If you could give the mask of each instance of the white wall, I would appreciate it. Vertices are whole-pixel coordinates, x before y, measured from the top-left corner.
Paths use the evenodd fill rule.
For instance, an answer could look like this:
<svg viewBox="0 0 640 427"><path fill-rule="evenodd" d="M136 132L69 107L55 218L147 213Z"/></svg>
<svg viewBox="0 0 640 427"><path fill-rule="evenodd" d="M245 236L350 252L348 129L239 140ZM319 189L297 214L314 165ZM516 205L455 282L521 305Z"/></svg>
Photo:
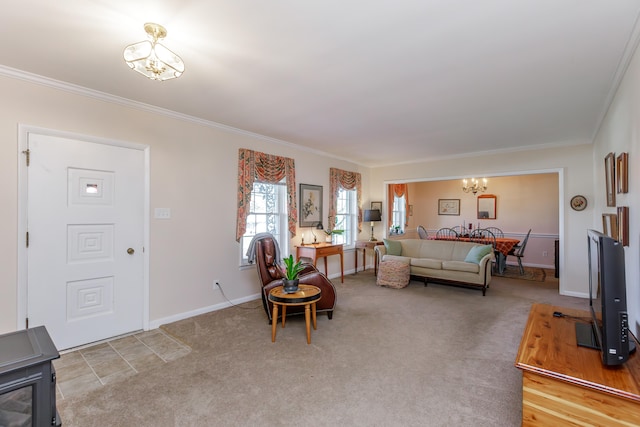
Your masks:
<svg viewBox="0 0 640 427"><path fill-rule="evenodd" d="M616 207L607 207L605 196L604 165L604 157L610 152L615 153L616 157L623 152L629 152L629 194L616 194L616 206L628 206L630 215L629 226L630 245L625 248L626 267L627 305L630 316L630 325L636 336L640 338L640 226L638 222L640 206L640 164L638 160L640 144L639 140L640 130L640 56L637 49L595 140L595 146L593 158L595 197L592 222L595 229L602 229L601 213L616 213Z"/></svg>
<svg viewBox="0 0 640 427"><path fill-rule="evenodd" d="M24 81L0 77L0 187L0 266L0 334L17 329L17 216L18 160L23 161L18 152L18 124L23 124L105 138L145 144L151 146L151 213L155 207L170 207L172 216L170 220L150 220L150 318L152 325L174 317L205 310L225 302L220 293L212 291L212 281L219 278L228 298L237 300L256 296L260 291L255 268L239 269L239 245L235 242L237 167L238 148L246 148L295 158L297 182L324 186L325 226L328 207L329 167L335 167L362 172L364 180L363 193L368 194L368 171L351 163L310 153L246 133L234 132L207 124L184 120ZM329 258L329 273L334 276L340 271L337 256ZM345 254L345 268L353 268L353 251ZM292 242L299 243L301 232Z"/></svg>
<svg viewBox="0 0 640 427"><path fill-rule="evenodd" d="M585 232L592 226L593 214L593 203L583 211L577 213L569 208L569 201L573 195L581 194L593 201L592 145L588 144L572 146L462 158L435 161L376 168L371 171L371 198L384 200L385 183L402 181L454 179L500 175L515 175L521 173L548 172L559 171L559 199L560 271L560 293L567 295L586 297L588 293L586 266L587 259Z"/></svg>

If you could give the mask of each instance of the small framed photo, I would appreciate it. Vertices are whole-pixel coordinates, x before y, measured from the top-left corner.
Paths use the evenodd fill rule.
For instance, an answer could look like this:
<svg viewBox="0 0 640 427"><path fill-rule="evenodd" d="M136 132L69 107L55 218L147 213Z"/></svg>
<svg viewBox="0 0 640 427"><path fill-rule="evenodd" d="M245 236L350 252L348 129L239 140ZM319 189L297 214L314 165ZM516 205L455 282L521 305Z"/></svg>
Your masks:
<svg viewBox="0 0 640 427"><path fill-rule="evenodd" d="M617 240L619 236L618 235L618 229L617 214L602 214L603 228L603 234L604 234Z"/></svg>
<svg viewBox="0 0 640 427"><path fill-rule="evenodd" d="M617 157L616 168L616 175L617 189L617 193L628 193L628 153L622 153Z"/></svg>
<svg viewBox="0 0 640 427"><path fill-rule="evenodd" d="M323 207L323 195L322 193L323 187L314 185L300 184L300 214L299 223L300 227L313 227L322 221Z"/></svg>
<svg viewBox="0 0 640 427"><path fill-rule="evenodd" d="M618 234L618 241L624 246L629 246L629 206L617 207Z"/></svg>
<svg viewBox="0 0 640 427"><path fill-rule="evenodd" d="M615 187L616 183L615 178L615 156L613 152L610 152L605 158L605 173L606 195L607 206L616 206L616 198Z"/></svg>
<svg viewBox="0 0 640 427"><path fill-rule="evenodd" d="M460 199L438 199L438 215L460 215Z"/></svg>
<svg viewBox="0 0 640 427"><path fill-rule="evenodd" d="M382 202L380 201L372 201L370 204L370 209L373 210L380 210L381 214L382 212Z"/></svg>

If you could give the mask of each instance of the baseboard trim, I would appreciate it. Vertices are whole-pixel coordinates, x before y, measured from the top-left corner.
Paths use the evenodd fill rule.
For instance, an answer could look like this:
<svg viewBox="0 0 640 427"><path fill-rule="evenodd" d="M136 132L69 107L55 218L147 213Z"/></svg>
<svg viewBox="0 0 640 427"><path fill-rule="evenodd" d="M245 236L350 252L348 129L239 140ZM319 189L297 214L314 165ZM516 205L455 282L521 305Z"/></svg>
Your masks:
<svg viewBox="0 0 640 427"><path fill-rule="evenodd" d="M182 320L199 315L219 310L243 303L260 299L261 298L260 294L254 294L249 296L209 306L186 312L180 313L162 318L149 321L149 330L158 328L162 325Z"/></svg>

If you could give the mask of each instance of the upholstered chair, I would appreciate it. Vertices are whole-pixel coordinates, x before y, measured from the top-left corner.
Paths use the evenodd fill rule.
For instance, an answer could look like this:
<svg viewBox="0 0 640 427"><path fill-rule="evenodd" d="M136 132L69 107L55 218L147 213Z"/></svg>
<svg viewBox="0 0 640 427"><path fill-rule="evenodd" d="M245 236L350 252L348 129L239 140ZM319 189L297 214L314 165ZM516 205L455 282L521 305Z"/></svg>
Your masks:
<svg viewBox="0 0 640 427"><path fill-rule="evenodd" d="M274 288L281 285L283 276L275 261L283 261L281 260L276 260L276 243L273 238L269 237L256 241L255 246L256 255L255 260L262 289L262 300L265 311L268 317L269 323L273 322L272 315L273 305L268 300L269 292ZM299 274L299 283L316 286L321 289L322 297L316 304L317 313L326 312L329 319L331 320L336 301L336 291L334 286L330 280L322 273L317 270L312 264L305 264L305 269ZM304 314L304 306L291 306L287 308L287 315Z"/></svg>

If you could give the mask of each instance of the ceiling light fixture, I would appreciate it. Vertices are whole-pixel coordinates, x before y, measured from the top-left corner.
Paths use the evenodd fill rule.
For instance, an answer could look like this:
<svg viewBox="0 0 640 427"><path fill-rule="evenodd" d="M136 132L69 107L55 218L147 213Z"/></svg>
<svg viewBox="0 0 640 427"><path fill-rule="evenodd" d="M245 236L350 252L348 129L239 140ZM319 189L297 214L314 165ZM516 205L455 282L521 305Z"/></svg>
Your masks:
<svg viewBox="0 0 640 427"><path fill-rule="evenodd" d="M180 77L184 71L184 64L181 58L170 50L158 42L159 39L163 39L167 35L167 31L163 26L153 23L145 23L144 28L150 39L129 45L124 49L124 59L130 68L142 74L152 80L162 81L175 78Z"/></svg>
<svg viewBox="0 0 640 427"><path fill-rule="evenodd" d="M482 179L482 184L473 177L469 186L467 179L463 179L463 185L462 190L466 193L472 192L475 196L479 192L484 192L487 188L487 179L485 178Z"/></svg>

